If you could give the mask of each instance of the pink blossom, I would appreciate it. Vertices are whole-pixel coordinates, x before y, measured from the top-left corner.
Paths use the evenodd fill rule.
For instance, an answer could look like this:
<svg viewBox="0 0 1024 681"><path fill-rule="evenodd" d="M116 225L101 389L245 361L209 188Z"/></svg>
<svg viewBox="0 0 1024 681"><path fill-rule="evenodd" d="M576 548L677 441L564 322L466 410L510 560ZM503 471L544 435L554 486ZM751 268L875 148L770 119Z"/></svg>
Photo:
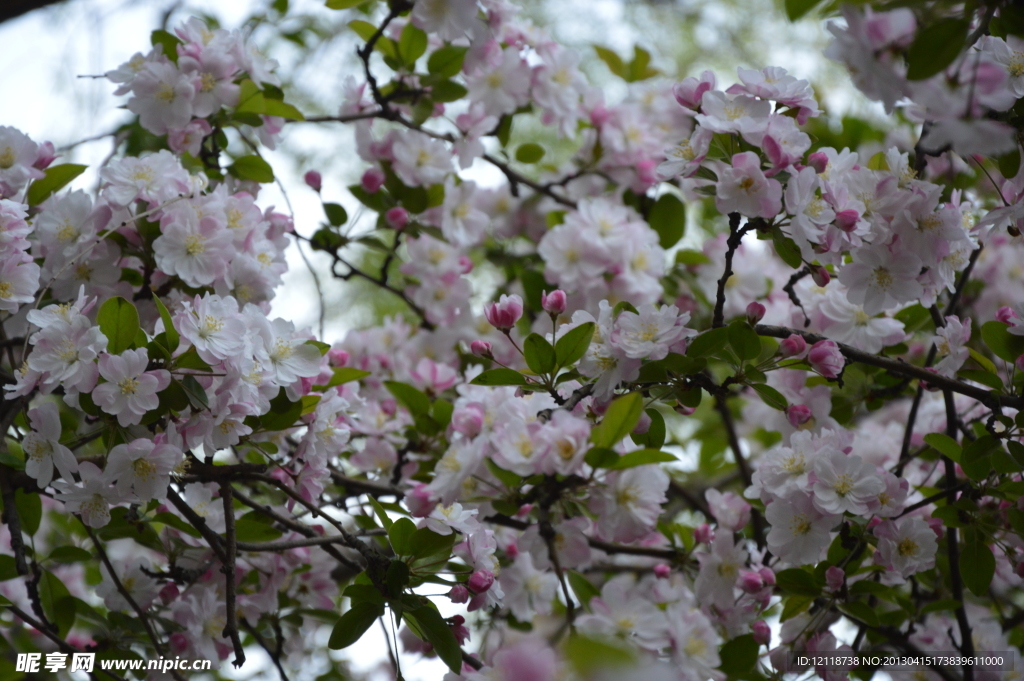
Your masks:
<svg viewBox="0 0 1024 681"><path fill-rule="evenodd" d="M557 316L565 312L566 306L566 295L564 291L557 289L550 292L542 292L542 308L552 316Z"/></svg>
<svg viewBox="0 0 1024 681"><path fill-rule="evenodd" d="M760 161L757 155L752 152L744 152L733 156L731 166L722 165L717 188L716 205L722 213L738 212L747 217L773 218L781 211L782 186L777 180L766 178L760 167Z"/></svg>
<svg viewBox="0 0 1024 681"><path fill-rule="evenodd" d="M835 341L823 340L817 342L811 347L807 358L813 369L826 378L836 378L842 370L845 364L845 359Z"/></svg>
<svg viewBox="0 0 1024 681"><path fill-rule="evenodd" d="M410 218L408 211L404 208L400 206L389 208L385 213L385 219L388 225L398 231L403 230L408 223Z"/></svg>
<svg viewBox="0 0 1024 681"><path fill-rule="evenodd" d="M322 176L317 170L311 170L304 174L304 182L315 191L319 193L322 188Z"/></svg>
<svg viewBox="0 0 1024 681"><path fill-rule="evenodd" d="M506 332L510 330L521 317L523 313L523 302L519 295L513 294L511 296L503 294L497 302L489 303L485 308L485 316L488 322L497 329Z"/></svg>
<svg viewBox="0 0 1024 681"><path fill-rule="evenodd" d="M748 323L753 326L760 322L763 318L766 312L765 306L755 301L748 304L746 310L746 315Z"/></svg>
<svg viewBox="0 0 1024 681"><path fill-rule="evenodd" d="M689 77L673 86L672 92L676 100L681 106L695 111L699 110L704 93L713 90L716 85L716 78L713 72L705 70L699 78Z"/></svg>
<svg viewBox="0 0 1024 681"><path fill-rule="evenodd" d="M799 358L803 356L807 348L806 342L803 337L796 334L792 334L780 343L779 353L784 358L795 357Z"/></svg>
<svg viewBox="0 0 1024 681"><path fill-rule="evenodd" d="M800 404L795 404L789 406L786 410L786 417L790 424L795 428L799 428L811 420L813 416L811 410L808 406Z"/></svg>
<svg viewBox="0 0 1024 681"><path fill-rule="evenodd" d="M157 393L167 388L170 382L170 374L165 370L146 371L149 359L147 348L136 350L126 350L120 355L102 355L99 361L99 373L107 382L97 386L93 392L93 398L97 406L107 413L117 416L119 424L123 426L138 424L145 413L158 407L159 403Z"/></svg>

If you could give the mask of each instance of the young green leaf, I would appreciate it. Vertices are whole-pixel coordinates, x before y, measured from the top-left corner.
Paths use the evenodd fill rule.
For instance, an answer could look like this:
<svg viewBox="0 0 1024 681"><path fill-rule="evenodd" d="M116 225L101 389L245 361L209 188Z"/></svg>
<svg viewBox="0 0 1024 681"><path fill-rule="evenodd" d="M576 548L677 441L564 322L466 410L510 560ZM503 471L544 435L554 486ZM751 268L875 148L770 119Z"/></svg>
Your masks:
<svg viewBox="0 0 1024 681"><path fill-rule="evenodd" d="M275 178L271 166L263 159L256 155L247 155L239 158L228 168L228 172L233 176L243 180L252 180L261 183L268 183L273 182Z"/></svg>
<svg viewBox="0 0 1024 681"><path fill-rule="evenodd" d="M660 246L665 249L671 248L682 238L685 228L685 207L681 200L673 194L664 194L655 203L648 216L648 223L653 230L658 233Z"/></svg>
<svg viewBox="0 0 1024 681"><path fill-rule="evenodd" d="M132 346L140 329L138 311L132 303L119 296L106 300L97 312L97 323L101 331L108 339L107 351L111 354L120 354Z"/></svg>
<svg viewBox="0 0 1024 681"><path fill-rule="evenodd" d="M359 602L339 618L332 631L328 644L329 648L335 650L345 648L357 642L375 621L384 614L384 606L369 602Z"/></svg>
<svg viewBox="0 0 1024 681"><path fill-rule="evenodd" d="M43 178L32 182L27 193L27 202L29 206L37 206L84 172L89 166L73 164L60 164L47 169Z"/></svg>
<svg viewBox="0 0 1024 681"><path fill-rule="evenodd" d="M643 406L643 399L640 393L635 392L615 399L608 408L601 422L592 430L590 440L596 447L605 448L611 448L620 441L633 430L641 417Z"/></svg>
<svg viewBox="0 0 1024 681"><path fill-rule="evenodd" d="M515 370L504 368L495 368L483 372L474 378L470 383L474 385L492 386L515 385L527 385L528 381L524 376Z"/></svg>
<svg viewBox="0 0 1024 681"><path fill-rule="evenodd" d="M572 365L584 356L591 343L596 324L592 322L585 322L565 333L555 344L556 363L560 367L566 367Z"/></svg>
<svg viewBox="0 0 1024 681"><path fill-rule="evenodd" d="M546 374L551 372L555 369L556 363L556 354L554 349L546 339L538 334L533 333L526 338L523 348L525 357L527 364L532 371L538 374Z"/></svg>

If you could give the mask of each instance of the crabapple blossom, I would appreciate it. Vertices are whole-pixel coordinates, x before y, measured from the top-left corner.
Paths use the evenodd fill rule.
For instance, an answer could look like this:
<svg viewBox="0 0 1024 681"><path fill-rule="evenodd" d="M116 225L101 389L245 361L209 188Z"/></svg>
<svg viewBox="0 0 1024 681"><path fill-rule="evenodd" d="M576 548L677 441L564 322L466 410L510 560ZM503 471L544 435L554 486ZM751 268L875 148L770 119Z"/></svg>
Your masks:
<svg viewBox="0 0 1024 681"><path fill-rule="evenodd" d="M879 539L878 546L879 562L889 570L896 572L904 579L915 573L927 570L934 566L936 552L938 547L935 533L923 519L917 517L910 516L894 520L885 520L874 529L874 533Z"/></svg>
<svg viewBox="0 0 1024 681"><path fill-rule="evenodd" d="M158 444L146 439L138 439L126 444L117 445L109 452L105 473L111 480L116 480L116 489L123 498L129 498L132 494L141 501L146 502L153 499L161 500L165 498L170 479L170 474L183 459L181 450L170 444Z"/></svg>
<svg viewBox="0 0 1024 681"><path fill-rule="evenodd" d="M99 358L99 372L106 382L97 386L93 392L93 398L97 405L106 412L117 417L119 424L123 426L138 424L146 412L157 408L159 401L157 393L165 389L170 383L170 374L165 370L146 371L149 360L147 348L137 350L126 350L119 355L105 354Z"/></svg>
<svg viewBox="0 0 1024 681"><path fill-rule="evenodd" d="M25 473L35 479L40 488L45 488L52 481L55 467L63 480L70 482L74 479L72 474L78 470L78 461L72 452L60 442L62 431L57 404L51 400L28 412L28 417L33 430L22 440L22 447L26 454Z"/></svg>
<svg viewBox="0 0 1024 681"><path fill-rule="evenodd" d="M823 512L819 510L808 495L797 492L785 497L779 497L767 506L765 516L772 527L766 539L771 551L787 564L792 565L815 564L831 542L831 531L840 520L837 514Z"/></svg>
<svg viewBox="0 0 1024 681"><path fill-rule="evenodd" d="M815 480L812 486L815 506L825 513L839 514L849 512L855 515L864 515L868 513L871 503L884 490L884 482L878 478L874 465L864 461L858 455L848 455L835 450L829 450L823 452L814 462L813 469Z"/></svg>

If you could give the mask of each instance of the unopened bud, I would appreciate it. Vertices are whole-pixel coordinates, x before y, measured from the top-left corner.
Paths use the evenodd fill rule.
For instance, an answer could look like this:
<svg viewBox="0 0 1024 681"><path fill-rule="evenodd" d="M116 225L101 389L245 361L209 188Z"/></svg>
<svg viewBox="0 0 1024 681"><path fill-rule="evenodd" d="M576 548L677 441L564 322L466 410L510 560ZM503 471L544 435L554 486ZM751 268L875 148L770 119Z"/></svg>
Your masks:
<svg viewBox="0 0 1024 681"><path fill-rule="evenodd" d="M409 220L409 213L404 207L396 206L386 211L385 216L385 220L389 226L398 231L401 231L407 224Z"/></svg>
<svg viewBox="0 0 1024 681"><path fill-rule="evenodd" d="M1024 372L1024 355L1021 355L1016 359L1015 364L1018 370Z"/></svg>
<svg viewBox="0 0 1024 681"><path fill-rule="evenodd" d="M545 292L542 293L542 308L552 316L556 316L562 314L566 308L566 295L564 291L557 289L549 293Z"/></svg>
<svg viewBox="0 0 1024 681"><path fill-rule="evenodd" d="M310 170L304 176L304 180L306 184L316 192L320 192L322 188L322 176L318 171Z"/></svg>
<svg viewBox="0 0 1024 681"><path fill-rule="evenodd" d="M493 584L495 578L492 572L485 570L478 570L471 575L468 584L468 588L475 593L479 594L488 591Z"/></svg>
<svg viewBox="0 0 1024 681"><path fill-rule="evenodd" d="M764 587L764 583L760 575L756 572L743 570L741 573L739 582L740 587L745 593L752 594L756 593Z"/></svg>
<svg viewBox="0 0 1024 681"><path fill-rule="evenodd" d="M781 342L779 348L779 353L783 358L796 357L802 357L806 351L807 347L806 341L800 336L796 334L792 334Z"/></svg>
<svg viewBox="0 0 1024 681"><path fill-rule="evenodd" d="M459 584L454 586L447 595L453 603L461 604L468 602L470 595L469 591L466 586Z"/></svg>
<svg viewBox="0 0 1024 681"><path fill-rule="evenodd" d="M827 155L822 152L814 152L808 156L807 163L809 166L814 168L816 172L820 174L826 171L829 161Z"/></svg>
<svg viewBox="0 0 1024 681"><path fill-rule="evenodd" d="M710 544L714 538L714 533L710 525L705 522L694 529L694 538L697 543Z"/></svg>
<svg viewBox="0 0 1024 681"><path fill-rule="evenodd" d="M661 563L663 564L658 564L653 567L653 571L656 577L660 579L665 579L669 577L671 573L671 569L669 565Z"/></svg>
<svg viewBox="0 0 1024 681"><path fill-rule="evenodd" d="M492 357L492 345L490 342L481 340L473 340L470 345L470 350L472 354L479 357L488 359Z"/></svg>
<svg viewBox="0 0 1024 681"><path fill-rule="evenodd" d="M747 321L753 326L762 320L766 312L766 309L764 305L755 301L748 304L746 308L746 313Z"/></svg>
<svg viewBox="0 0 1024 681"><path fill-rule="evenodd" d="M789 422L794 428L799 428L812 419L812 413L809 407L805 405L798 404L790 405L786 410L786 415Z"/></svg>
<svg viewBox="0 0 1024 681"><path fill-rule="evenodd" d="M760 568L758 572L765 584L766 585L771 586L775 585L776 581L774 571L770 568L765 566Z"/></svg>
<svg viewBox="0 0 1024 681"><path fill-rule="evenodd" d="M373 167L366 170L361 179L361 185L363 189L369 193L374 194L379 191L385 181L385 173L379 168Z"/></svg>
<svg viewBox="0 0 1024 681"><path fill-rule="evenodd" d="M771 640L771 630L768 624L763 620L756 620L751 626L751 632L756 643L760 645L768 645Z"/></svg>
<svg viewBox="0 0 1024 681"><path fill-rule="evenodd" d="M1012 324L1012 320L1016 319L1017 316L1013 309L1007 306L1005 306L998 309L995 316L996 320L1008 325Z"/></svg>
<svg viewBox="0 0 1024 681"><path fill-rule="evenodd" d="M817 286L824 288L830 283L831 276L826 268L819 266L817 267L812 267L811 274L812 279Z"/></svg>
<svg viewBox="0 0 1024 681"><path fill-rule="evenodd" d="M836 212L835 225L843 232L849 233L855 230L860 219L860 215L855 210L849 209L847 210Z"/></svg>
<svg viewBox="0 0 1024 681"><path fill-rule="evenodd" d="M826 571L825 576L827 588L833 592L838 592L842 587L845 581L845 573L843 569L836 566L831 566Z"/></svg>

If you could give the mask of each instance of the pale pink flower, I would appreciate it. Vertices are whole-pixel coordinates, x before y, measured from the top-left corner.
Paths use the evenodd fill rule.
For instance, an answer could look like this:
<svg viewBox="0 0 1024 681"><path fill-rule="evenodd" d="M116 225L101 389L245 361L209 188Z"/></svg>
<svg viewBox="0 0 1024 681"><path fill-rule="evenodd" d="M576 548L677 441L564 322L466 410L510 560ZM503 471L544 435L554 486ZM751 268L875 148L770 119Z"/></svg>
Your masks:
<svg viewBox="0 0 1024 681"><path fill-rule="evenodd" d="M846 512L861 516L867 515L871 505L885 488L884 482L877 474L875 466L862 460L860 456L847 454L834 450L824 451L815 461L813 468L815 480L812 486L815 504L822 512L839 514Z"/></svg>
<svg viewBox="0 0 1024 681"><path fill-rule="evenodd" d="M831 530L839 521L839 515L819 511L806 494L796 493L773 501L766 507L765 516L771 527L767 539L768 548L785 563L794 566L817 563L831 542Z"/></svg>
<svg viewBox="0 0 1024 681"><path fill-rule="evenodd" d="M108 382L98 385L93 392L93 398L97 406L107 413L117 416L119 424L123 426L138 424L145 413L158 407L160 402L157 393L167 388L170 382L170 374L165 370L146 371L149 359L147 348L136 350L126 350L120 355L103 355L99 361L99 373Z"/></svg>
<svg viewBox="0 0 1024 681"><path fill-rule="evenodd" d="M35 479L41 490L51 483L55 467L66 482L73 482L72 474L78 470L78 463L73 453L60 442L62 431L57 404L50 400L27 412L32 429L22 441L22 447L25 453L25 473Z"/></svg>
<svg viewBox="0 0 1024 681"><path fill-rule="evenodd" d="M874 529L875 536L879 537L878 550L881 564L898 573L904 578L921 571L927 570L934 566L937 543L935 532L925 521L918 517L905 517L900 519L884 521Z"/></svg>
<svg viewBox="0 0 1024 681"><path fill-rule="evenodd" d="M597 516L597 529L602 538L614 541L630 542L643 538L653 530L662 511L661 505L666 499L665 495L669 481L668 475L657 465L646 465L609 473L604 485L591 494L590 507Z"/></svg>
<svg viewBox="0 0 1024 681"><path fill-rule="evenodd" d="M181 449L171 444L158 444L149 439L137 439L129 443L116 446L109 452L105 473L109 480L116 481L116 489L123 498L130 498L134 491L134 497L143 503L154 499L161 500L165 499L171 473L184 457Z"/></svg>
<svg viewBox="0 0 1024 681"><path fill-rule="evenodd" d="M82 462L79 467L80 482L76 483L71 479L54 481L53 486L57 491L56 498L65 504L65 510L69 513L77 513L81 515L83 523L89 527L98 528L107 525L110 520L109 505L121 502L120 496L100 469L92 462Z"/></svg>
<svg viewBox="0 0 1024 681"><path fill-rule="evenodd" d="M757 155L752 152L744 152L733 156L731 167L721 163L715 204L722 213L738 212L747 217L774 218L781 210L782 186L777 180L766 178L760 167L760 161Z"/></svg>
<svg viewBox="0 0 1024 681"><path fill-rule="evenodd" d="M845 360L837 344L830 340L823 340L815 343L809 350L807 359L813 369L826 378L836 378L842 370L845 364Z"/></svg>
<svg viewBox="0 0 1024 681"><path fill-rule="evenodd" d="M970 318L966 318L962 321L954 316L947 316L946 325L937 329L932 341L935 345L938 353L942 358L935 366L936 371L942 375L952 377L966 361L970 354L966 344L970 339L972 330Z"/></svg>
<svg viewBox="0 0 1024 681"><path fill-rule="evenodd" d="M128 109L139 116L142 127L157 135L166 134L169 129L185 127L191 119L196 91L194 80L189 76L183 73L171 62L161 62L147 61L131 82L132 97L128 101Z"/></svg>
<svg viewBox="0 0 1024 681"><path fill-rule="evenodd" d="M696 555L700 565L699 573L694 583L694 590L701 604L707 606L716 606L721 609L729 609L734 605L736 584L740 574L740 570L746 566L748 554L741 543L734 543L732 533L720 532L711 544L711 551L707 553L701 552Z"/></svg>

